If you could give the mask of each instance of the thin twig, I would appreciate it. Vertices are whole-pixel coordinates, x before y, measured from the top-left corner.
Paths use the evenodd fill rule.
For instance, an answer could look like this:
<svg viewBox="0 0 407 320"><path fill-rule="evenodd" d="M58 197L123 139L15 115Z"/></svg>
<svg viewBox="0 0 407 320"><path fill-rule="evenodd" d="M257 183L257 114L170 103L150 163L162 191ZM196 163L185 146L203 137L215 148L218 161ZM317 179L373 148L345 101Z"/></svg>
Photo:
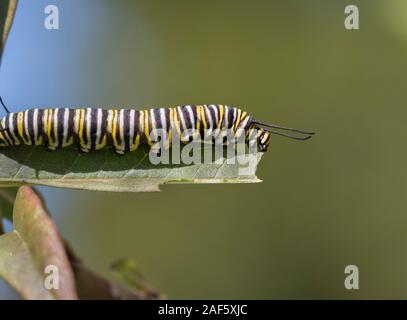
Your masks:
<svg viewBox="0 0 407 320"><path fill-rule="evenodd" d="M0 62L1 60L6 42L8 36L13 22L18 0L9 0L8 3L6 11L6 15L4 21L3 27L2 29L0 53Z"/></svg>
<svg viewBox="0 0 407 320"><path fill-rule="evenodd" d="M13 22L18 0L9 0L6 5L5 0L2 0L2 4L4 11L5 17L3 21L1 40L0 45L0 64L1 62L7 38L11 28ZM3 189L0 189L0 195L4 197L6 200L14 202L14 199L10 199L10 195ZM0 235L4 233L2 216L0 212Z"/></svg>

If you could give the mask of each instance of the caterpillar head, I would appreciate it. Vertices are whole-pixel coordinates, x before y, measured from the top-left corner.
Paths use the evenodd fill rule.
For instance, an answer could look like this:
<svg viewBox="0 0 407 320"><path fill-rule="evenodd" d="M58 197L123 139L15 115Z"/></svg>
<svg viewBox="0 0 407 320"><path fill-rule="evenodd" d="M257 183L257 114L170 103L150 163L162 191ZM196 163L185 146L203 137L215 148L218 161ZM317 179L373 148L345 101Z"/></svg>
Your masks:
<svg viewBox="0 0 407 320"><path fill-rule="evenodd" d="M271 139L271 133L266 130L262 128L260 128L258 129L257 138L257 143L258 151L262 152L266 152L269 146Z"/></svg>
<svg viewBox="0 0 407 320"><path fill-rule="evenodd" d="M253 120L251 126L252 129L256 129L253 131L256 135L256 139L257 147L258 151L263 152L267 151L271 140L271 134L279 135L288 138L302 141L310 139L315 133L313 132L308 132L292 128L285 127L281 126L262 123L255 120ZM298 133L302 135L293 135L274 130L270 130L271 128L278 129L285 131ZM249 134L248 136L250 141L251 134Z"/></svg>

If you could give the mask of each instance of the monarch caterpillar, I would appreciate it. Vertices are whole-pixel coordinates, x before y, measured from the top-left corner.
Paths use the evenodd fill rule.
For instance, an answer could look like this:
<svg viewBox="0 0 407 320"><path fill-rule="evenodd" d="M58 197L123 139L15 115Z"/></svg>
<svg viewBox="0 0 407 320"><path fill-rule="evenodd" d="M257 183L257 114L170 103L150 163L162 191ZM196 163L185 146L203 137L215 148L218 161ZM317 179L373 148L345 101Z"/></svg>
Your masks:
<svg viewBox="0 0 407 320"><path fill-rule="evenodd" d="M248 113L238 108L224 105L188 105L169 108L154 108L146 110L89 108L75 109L66 108L30 109L15 113L10 112L4 104L0 96L0 101L7 113L0 121L0 147L18 146L22 144L39 146L44 145L50 150L66 147L73 144L77 144L80 151L86 153L90 151L97 150L112 146L117 154L123 154L127 152L136 150L142 143L152 145L151 132L156 129L160 129L167 133L170 142L171 135L177 133L181 135L183 131L194 130L202 135L204 130L211 132L217 129L235 132L241 129L246 133L246 142L250 137L250 129L255 129L257 145L260 151L266 151L270 142L271 134L275 134L298 140L307 140L315 133L258 122ZM280 132L269 130L275 128L302 134L306 136L295 136ZM192 136L186 136L187 141Z"/></svg>

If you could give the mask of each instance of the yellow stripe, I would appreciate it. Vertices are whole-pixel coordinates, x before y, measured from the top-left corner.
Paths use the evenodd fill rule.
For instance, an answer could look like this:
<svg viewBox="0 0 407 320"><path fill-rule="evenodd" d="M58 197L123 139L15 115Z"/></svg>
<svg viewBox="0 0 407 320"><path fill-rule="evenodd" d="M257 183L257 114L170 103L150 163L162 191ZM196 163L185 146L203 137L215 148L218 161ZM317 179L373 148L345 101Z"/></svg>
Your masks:
<svg viewBox="0 0 407 320"><path fill-rule="evenodd" d="M266 142L268 138L269 134L270 133L265 133L262 140L261 141L262 144Z"/></svg>
<svg viewBox="0 0 407 320"><path fill-rule="evenodd" d="M104 133L102 129L101 136L102 134L101 138L102 138L100 142L97 140L95 144L95 149L98 150L102 149L106 146L107 138L107 133L110 132L110 119L109 115L110 110L107 110L108 115L107 116L107 120L106 118L107 123L105 132Z"/></svg>
<svg viewBox="0 0 407 320"><path fill-rule="evenodd" d="M54 131L55 135L54 133L55 138L54 143L55 147L57 147L57 144L56 144L58 132L57 133L58 129L58 120L57 118L55 119L54 120L55 116L53 116L54 122ZM59 113L62 110L58 110Z"/></svg>
<svg viewBox="0 0 407 320"><path fill-rule="evenodd" d="M113 110L113 120L112 124L113 126L112 135L115 148L116 147L118 146L118 142L116 137L117 129L117 120L118 114L117 110Z"/></svg>
<svg viewBox="0 0 407 320"><path fill-rule="evenodd" d="M8 144L7 139L6 141L4 134L3 136L3 132L0 132L0 138L4 143L7 147Z"/></svg>
<svg viewBox="0 0 407 320"><path fill-rule="evenodd" d="M136 142L134 146L134 150L135 150L139 147L140 141L140 134L137 134L136 138Z"/></svg>
<svg viewBox="0 0 407 320"><path fill-rule="evenodd" d="M218 129L220 129L223 121L224 113L224 107L223 105L219 105L219 111L220 115L219 120Z"/></svg>
<svg viewBox="0 0 407 320"><path fill-rule="evenodd" d="M139 134L136 134L135 136L136 138L134 144L133 141L130 141L130 151L133 151L137 149L138 147L140 137Z"/></svg>
<svg viewBox="0 0 407 320"><path fill-rule="evenodd" d="M241 114L241 110L239 109L237 109L237 116L235 122L236 122L235 125L234 130L237 130L237 128L241 120L240 118Z"/></svg>
<svg viewBox="0 0 407 320"><path fill-rule="evenodd" d="M207 129L208 128L206 120L206 115L204 106L200 106L201 114L202 121L204 126L204 129Z"/></svg>
<svg viewBox="0 0 407 320"><path fill-rule="evenodd" d="M241 118L241 122L246 118L247 114L248 113L244 111L243 113L242 111Z"/></svg>
<svg viewBox="0 0 407 320"><path fill-rule="evenodd" d="M107 123L106 131L111 134L112 134L112 123L113 115L112 117L113 111L114 110L108 110Z"/></svg>
<svg viewBox="0 0 407 320"><path fill-rule="evenodd" d="M52 128L52 120L53 110L51 109L50 108L48 114L47 129L47 133L49 144L52 144L51 132Z"/></svg>
<svg viewBox="0 0 407 320"><path fill-rule="evenodd" d="M175 108L173 108L173 117L174 125L177 131L178 135L182 134L181 133L180 124L178 116L178 110L175 106Z"/></svg>
<svg viewBox="0 0 407 320"><path fill-rule="evenodd" d="M201 125L201 115L199 111L199 106L196 107L197 119L194 121L196 121L196 125L197 135L200 131Z"/></svg>
<svg viewBox="0 0 407 320"><path fill-rule="evenodd" d="M46 135L48 131L47 125L48 123L48 109L45 109L44 112L42 121L43 123L43 130L45 133Z"/></svg>
<svg viewBox="0 0 407 320"><path fill-rule="evenodd" d="M75 111L74 122L74 132L76 136L79 136L79 123L81 110L80 109L76 109Z"/></svg>
<svg viewBox="0 0 407 320"><path fill-rule="evenodd" d="M106 146L106 140L107 142L106 134L105 134L102 139L101 143L99 144L99 148L101 148L101 149Z"/></svg>
<svg viewBox="0 0 407 320"><path fill-rule="evenodd" d="M119 134L121 142L121 144L120 146L123 151L125 150L125 146L124 127L124 110L122 109L120 110L118 110L119 120L118 118L119 124ZM120 124L123 122L123 125Z"/></svg>
<svg viewBox="0 0 407 320"><path fill-rule="evenodd" d="M30 144L29 143L25 138L24 133L24 112L18 112L17 117L17 122L18 132L20 136L26 145Z"/></svg>
<svg viewBox="0 0 407 320"><path fill-rule="evenodd" d="M72 144L73 142L73 137L71 136L66 142L64 145L64 146L68 146Z"/></svg>
<svg viewBox="0 0 407 320"><path fill-rule="evenodd" d="M148 144L151 145L150 137L149 132L150 134L149 127L149 112L148 110L144 110L143 112L144 114L144 131Z"/></svg>
<svg viewBox="0 0 407 320"><path fill-rule="evenodd" d="M172 143L172 131L173 115L174 113L173 108L169 108L169 112L170 122L169 120L170 124L168 130L168 147L170 147Z"/></svg>
<svg viewBox="0 0 407 320"><path fill-rule="evenodd" d="M10 140L10 134L6 131L2 131L2 136L3 136L6 143L6 145L10 145L9 138ZM5 116L1 121L1 127L3 128L7 127L5 125L6 119L5 121Z"/></svg>
<svg viewBox="0 0 407 320"><path fill-rule="evenodd" d="M140 116L139 123L139 127L140 125L138 132L138 134L142 134L140 133L144 132L144 113L143 111L139 111L139 118Z"/></svg>

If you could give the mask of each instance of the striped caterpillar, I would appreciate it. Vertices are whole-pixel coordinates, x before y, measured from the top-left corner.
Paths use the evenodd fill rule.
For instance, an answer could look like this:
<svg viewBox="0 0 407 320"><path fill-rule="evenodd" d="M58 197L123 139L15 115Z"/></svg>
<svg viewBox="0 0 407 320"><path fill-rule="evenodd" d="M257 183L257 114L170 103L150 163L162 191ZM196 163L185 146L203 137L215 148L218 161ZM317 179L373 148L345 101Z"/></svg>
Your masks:
<svg viewBox="0 0 407 320"><path fill-rule="evenodd" d="M50 151L76 144L81 152L85 153L112 146L117 154L123 154L127 152L136 150L142 144L152 145L151 132L157 129L167 132L169 144L171 144L171 136L177 133L181 136L184 131L194 130L202 135L204 131L225 130L236 132L244 130L248 142L250 129L256 129L256 139L258 150L263 152L267 150L271 138L271 134L275 134L298 140L308 140L314 133L274 125L270 125L255 121L251 115L241 109L224 105L189 105L170 108L154 108L146 110L124 109L110 109L92 108L72 109L68 108L30 109L21 112L13 113L9 111L0 98L0 102L8 114L0 120L0 147L18 146L22 144L39 146L44 144ZM295 136L280 132L269 130L275 128L300 133L306 136ZM190 135L180 141L186 142L190 140Z"/></svg>

